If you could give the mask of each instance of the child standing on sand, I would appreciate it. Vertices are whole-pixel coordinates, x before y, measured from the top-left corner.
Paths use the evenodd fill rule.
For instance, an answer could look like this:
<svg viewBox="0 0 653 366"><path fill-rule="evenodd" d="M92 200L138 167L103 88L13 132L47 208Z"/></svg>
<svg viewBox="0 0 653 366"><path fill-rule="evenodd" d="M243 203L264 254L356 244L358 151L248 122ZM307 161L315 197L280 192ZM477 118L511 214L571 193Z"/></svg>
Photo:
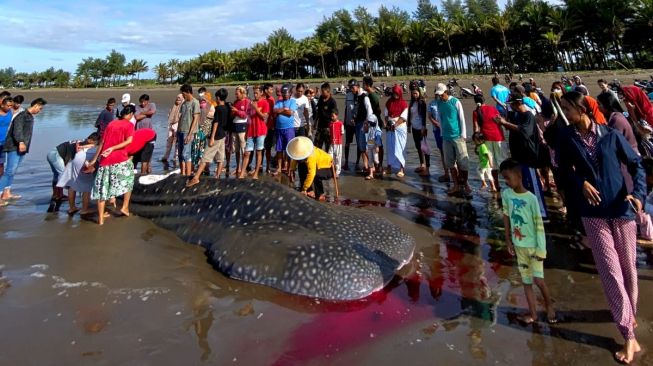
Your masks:
<svg viewBox="0 0 653 366"><path fill-rule="evenodd" d="M481 190L487 189L488 185L486 181L486 177L489 182L490 192L495 192L496 188L491 172L494 167L494 162L492 161L492 157L486 144L485 138L482 133L476 132L473 136L473 141L476 146L475 151L478 156L479 162L478 172L482 183Z"/></svg>
<svg viewBox="0 0 653 366"><path fill-rule="evenodd" d="M375 116L373 121L366 121L364 127L365 136L367 143L367 153L369 164L369 175L364 178L367 180L373 180L376 170L382 171L382 168L378 166L380 162L379 157L379 148L382 147L382 133Z"/></svg>
<svg viewBox="0 0 653 366"><path fill-rule="evenodd" d="M547 313L548 323L557 323L555 311L552 305L548 289L544 281L543 262L546 257L546 241L543 223L538 201L535 195L529 191L523 186L521 168L520 164L512 159L508 159L500 164L500 171L508 187L502 193L505 234L505 238L510 254L517 257L517 261L529 309L528 313L522 315L518 318L522 323L531 324L537 321L536 300L532 284L536 284L542 294Z"/></svg>
<svg viewBox="0 0 653 366"><path fill-rule="evenodd" d="M340 174L341 170L343 139L343 137L345 130L343 122L338 119L338 111L334 110L331 116L331 121L333 122L329 125L331 137L331 145L329 150L332 155L336 170L336 178L338 178Z"/></svg>

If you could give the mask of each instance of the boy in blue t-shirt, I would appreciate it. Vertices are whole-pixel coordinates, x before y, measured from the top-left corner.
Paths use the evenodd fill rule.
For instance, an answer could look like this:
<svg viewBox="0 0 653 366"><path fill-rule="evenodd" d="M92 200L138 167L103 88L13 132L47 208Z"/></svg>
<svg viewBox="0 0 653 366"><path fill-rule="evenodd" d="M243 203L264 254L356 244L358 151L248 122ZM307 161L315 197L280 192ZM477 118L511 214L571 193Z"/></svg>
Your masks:
<svg viewBox="0 0 653 366"><path fill-rule="evenodd" d="M500 171L508 187L502 191L502 201L504 218L505 238L510 255L517 257L517 261L529 309L528 313L521 315L518 319L522 322L528 324L534 323L537 319L536 300L532 286L533 282L537 285L543 297L549 323L557 323L556 315L549 295L549 291L544 281L543 262L546 257L546 241L543 223L538 201L535 195L524 187L522 181L521 165L513 159L508 159L500 164Z"/></svg>

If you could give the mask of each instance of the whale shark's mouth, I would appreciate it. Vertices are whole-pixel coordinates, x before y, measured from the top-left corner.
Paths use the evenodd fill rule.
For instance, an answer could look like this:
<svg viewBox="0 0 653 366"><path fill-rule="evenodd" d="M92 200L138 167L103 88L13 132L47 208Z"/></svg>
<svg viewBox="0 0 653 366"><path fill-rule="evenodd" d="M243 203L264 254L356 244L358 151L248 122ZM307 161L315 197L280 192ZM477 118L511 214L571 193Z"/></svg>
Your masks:
<svg viewBox="0 0 653 366"><path fill-rule="evenodd" d="M178 169L164 175L154 175L152 174L139 177L138 182L143 185L151 185L159 182L167 178L172 175L176 174L180 174L181 171L182 170Z"/></svg>

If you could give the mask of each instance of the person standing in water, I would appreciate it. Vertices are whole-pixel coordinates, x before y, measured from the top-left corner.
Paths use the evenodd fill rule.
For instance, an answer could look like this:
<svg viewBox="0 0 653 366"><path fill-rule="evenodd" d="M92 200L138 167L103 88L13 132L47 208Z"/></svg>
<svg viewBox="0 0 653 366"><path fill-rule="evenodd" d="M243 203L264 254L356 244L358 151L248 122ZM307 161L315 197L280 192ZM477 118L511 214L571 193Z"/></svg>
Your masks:
<svg viewBox="0 0 653 366"><path fill-rule="evenodd" d="M12 194L11 189L14 177L18 168L29 151L33 135L34 116L38 114L48 102L42 98L38 98L33 100L29 108L14 116L7 134L3 147L3 151L6 155L5 169L4 173L0 179L0 207L8 205L8 201L21 199L20 195Z"/></svg>

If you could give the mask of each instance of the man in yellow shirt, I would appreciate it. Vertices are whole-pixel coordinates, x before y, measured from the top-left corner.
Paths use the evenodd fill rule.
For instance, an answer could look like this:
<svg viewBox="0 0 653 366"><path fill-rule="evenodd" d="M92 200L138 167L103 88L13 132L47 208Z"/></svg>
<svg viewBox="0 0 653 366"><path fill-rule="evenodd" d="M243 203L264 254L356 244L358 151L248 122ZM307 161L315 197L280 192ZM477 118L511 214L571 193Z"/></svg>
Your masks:
<svg viewBox="0 0 653 366"><path fill-rule="evenodd" d="M323 181L333 178L335 187L336 199L339 195L338 187L332 155L314 146L311 140L306 137L300 136L292 139L288 144L286 150L287 155L292 159L289 171L290 181L294 182L295 170L298 170L302 194L324 201L326 197L324 193Z"/></svg>

